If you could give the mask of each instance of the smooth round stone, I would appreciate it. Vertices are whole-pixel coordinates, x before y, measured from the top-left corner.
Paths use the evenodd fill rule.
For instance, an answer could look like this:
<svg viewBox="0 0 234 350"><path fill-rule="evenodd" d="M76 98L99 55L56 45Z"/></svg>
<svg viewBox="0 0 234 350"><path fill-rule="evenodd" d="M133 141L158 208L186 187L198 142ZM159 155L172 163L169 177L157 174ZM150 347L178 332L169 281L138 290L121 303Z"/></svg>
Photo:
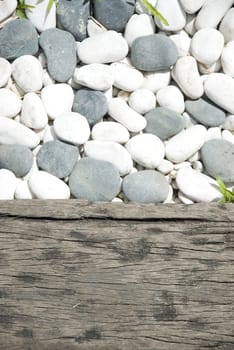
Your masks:
<svg viewBox="0 0 234 350"><path fill-rule="evenodd" d="M129 133L127 129L121 124L116 122L106 121L95 124L92 130L92 138L93 140L102 141L109 141L121 143L126 143L129 139Z"/></svg>
<svg viewBox="0 0 234 350"><path fill-rule="evenodd" d="M99 91L90 90L86 89L81 89L76 92L74 99L73 107L73 111L79 113L85 117L90 125L93 125L102 119L108 111L108 105L106 96L101 92Z"/></svg>
<svg viewBox="0 0 234 350"><path fill-rule="evenodd" d="M165 159L163 159L161 163L158 165L157 170L163 174L165 175L170 173L174 168L174 164L171 162Z"/></svg>
<svg viewBox="0 0 234 350"><path fill-rule="evenodd" d="M65 82L72 77L76 66L77 60L77 56L76 52L77 48L75 40L72 34L66 31L59 29L55 28L51 28L43 32L40 36L39 43L46 57L48 70L52 78L59 82Z"/></svg>
<svg viewBox="0 0 234 350"><path fill-rule="evenodd" d="M114 31L107 31L85 39L81 42L78 48L78 56L80 60L84 63L88 64L95 63L109 63L119 61L126 57L128 53L128 45L125 39L118 33Z"/></svg>
<svg viewBox="0 0 234 350"><path fill-rule="evenodd" d="M49 85L43 88L41 92L41 99L47 113L50 118L53 119L57 118L60 115L71 111L73 105L74 95L72 88L68 84L64 84L62 83L60 84L55 84Z"/></svg>
<svg viewBox="0 0 234 350"><path fill-rule="evenodd" d="M135 0L118 0L120 1L112 0L103 0L101 1L94 1L93 5L94 7L94 15L95 19L99 21L103 26L110 30L114 30L118 32L122 31L125 27L127 22L131 16L134 12L135 6Z"/></svg>
<svg viewBox="0 0 234 350"><path fill-rule="evenodd" d="M24 180L18 183L16 188L15 191L14 195L15 199L33 199L33 195L29 188L28 183L28 181Z"/></svg>
<svg viewBox="0 0 234 350"><path fill-rule="evenodd" d="M129 175L124 178L122 183L123 191L128 200L132 202L149 203L157 203L164 202L168 195L169 190L169 186L165 176L158 172L153 170L144 170Z"/></svg>
<svg viewBox="0 0 234 350"><path fill-rule="evenodd" d="M197 66L197 63L194 57L190 56L185 56L178 59L172 71L172 76L173 78L179 86L186 96L192 99L197 99L199 98L203 95L204 91L203 85L201 80L200 77Z"/></svg>
<svg viewBox="0 0 234 350"><path fill-rule="evenodd" d="M216 181L209 177L199 172L194 170L190 167L185 167L178 170L176 177L176 183L179 189L184 195L190 199L195 202L209 202L216 201L222 198L222 196L218 188Z"/></svg>
<svg viewBox="0 0 234 350"><path fill-rule="evenodd" d="M110 162L115 165L119 172L121 176L128 174L132 170L133 166L133 162L131 157L128 151L123 146L116 142L104 141L98 141L92 140L85 143L84 148L85 155L94 159L106 161Z"/></svg>
<svg viewBox="0 0 234 350"><path fill-rule="evenodd" d="M133 137L127 142L125 146L134 161L140 165L149 168L156 168L162 161L164 157L165 153L165 148L163 143L157 136L147 133L143 133L145 134L140 134Z"/></svg>
<svg viewBox="0 0 234 350"><path fill-rule="evenodd" d="M1 88L0 91L0 116L3 117L12 118L14 117L20 112L22 104L20 99L15 93L10 90L6 88Z"/></svg>
<svg viewBox="0 0 234 350"><path fill-rule="evenodd" d="M142 85L141 88L149 89L150 90L154 93L157 93L157 91L164 87L168 86L170 82L171 76L171 75L170 71L160 71L158 72L152 72L144 73L144 80Z"/></svg>
<svg viewBox="0 0 234 350"><path fill-rule="evenodd" d="M210 127L209 129L208 127L207 134L205 140L205 142L212 139L221 139L222 137L221 131L220 127Z"/></svg>
<svg viewBox="0 0 234 350"><path fill-rule="evenodd" d="M85 65L83 66L75 69L73 77L74 81L79 84L83 86L85 86L91 89L104 91L105 90L109 89L113 84L114 80L114 75L113 77L112 71L109 65L97 63L96 63Z"/></svg>
<svg viewBox="0 0 234 350"><path fill-rule="evenodd" d="M234 19L234 8L232 7L225 15L220 25L219 30L223 35L226 43L234 40L234 23L233 25Z"/></svg>
<svg viewBox="0 0 234 350"><path fill-rule="evenodd" d="M197 12L204 4L206 0L180 0L180 2L183 8L186 12L186 13L193 14Z"/></svg>
<svg viewBox="0 0 234 350"><path fill-rule="evenodd" d="M14 194L17 184L17 180L15 175L14 174L14 173L9 170L5 169L0 169L0 200L13 200L14 198Z"/></svg>
<svg viewBox="0 0 234 350"><path fill-rule="evenodd" d="M175 45L171 39L164 35L160 34L154 34L141 37L134 40L131 47L131 62L137 69L150 72L153 71L166 70L175 64L178 56L177 50ZM147 55L145 54L147 51Z"/></svg>
<svg viewBox="0 0 234 350"><path fill-rule="evenodd" d="M209 75L206 79L204 83L204 87L205 93L209 99L215 103L215 104L229 112L229 113L234 114L234 98L233 100L234 92L234 79L229 76L225 74L221 73L214 73Z"/></svg>
<svg viewBox="0 0 234 350"><path fill-rule="evenodd" d="M155 95L152 91L148 89L140 88L141 89L137 89L130 94L128 99L128 103L130 107L140 114L144 114L151 110L151 109L155 108L156 104L156 99Z"/></svg>
<svg viewBox="0 0 234 350"><path fill-rule="evenodd" d="M56 5L55 1L52 2L50 10L48 12L49 0L37 1L39 0L25 0L25 4L30 6L34 6L34 8L26 9L25 12L27 17L36 28L39 32L41 32L48 29L57 27L56 26Z"/></svg>
<svg viewBox="0 0 234 350"><path fill-rule="evenodd" d="M221 0L223 1L217 0L208 0L210 1L205 1L205 2L200 10L197 15L195 24L197 29L198 30L203 28L210 27L216 28L223 17L228 10L233 4L233 0Z"/></svg>
<svg viewBox="0 0 234 350"><path fill-rule="evenodd" d="M110 65L110 66L114 79L113 85L118 88L125 91L131 92L137 89L142 85L144 78L143 74L138 70L131 66L127 64L119 62L115 62Z"/></svg>
<svg viewBox="0 0 234 350"><path fill-rule="evenodd" d="M222 52L221 58L221 62L222 68L224 73L232 77L233 79L234 75L234 40L227 43Z"/></svg>
<svg viewBox="0 0 234 350"><path fill-rule="evenodd" d="M0 56L0 88L5 86L8 82L11 76L11 65L5 58L1 58Z"/></svg>
<svg viewBox="0 0 234 350"><path fill-rule="evenodd" d="M13 62L12 67L12 75L15 81L20 88L25 92L33 92L41 90L43 83L43 70L41 64L39 60L33 56L29 55L25 55L18 58Z"/></svg>
<svg viewBox="0 0 234 350"><path fill-rule="evenodd" d="M43 171L35 171L31 176L28 181L29 188L30 190L37 199L66 199L70 198L70 190L68 186L61 180L55 176L47 172Z"/></svg>
<svg viewBox="0 0 234 350"><path fill-rule="evenodd" d="M197 100L187 100L185 103L186 111L196 120L201 124L207 126L219 126L224 122L225 118L225 112L213 104L213 103L202 98L201 98Z"/></svg>
<svg viewBox="0 0 234 350"><path fill-rule="evenodd" d="M223 129L226 129L232 131L234 130L234 115L227 115L223 125L222 124Z"/></svg>
<svg viewBox="0 0 234 350"><path fill-rule="evenodd" d="M168 86L163 88L158 91L156 96L158 104L162 107L165 107L170 109L180 114L183 113L185 108L184 97L180 90L180 89L175 86L171 85Z"/></svg>
<svg viewBox="0 0 234 350"><path fill-rule="evenodd" d="M30 148L34 148L39 144L40 140L37 134L30 129L16 121L4 117L0 117L0 144L6 145L9 144L15 144L22 145L26 146Z"/></svg>
<svg viewBox="0 0 234 350"><path fill-rule="evenodd" d="M64 178L70 175L79 155L78 148L76 147L57 140L53 141L50 141L43 144L39 151L37 155L37 163L39 168L52 174L59 178Z"/></svg>
<svg viewBox="0 0 234 350"><path fill-rule="evenodd" d="M215 178L218 176L225 182L234 182L234 144L225 140L219 139L215 139L213 140L207 141L204 145L201 150L201 159L208 174L209 175Z"/></svg>
<svg viewBox="0 0 234 350"><path fill-rule="evenodd" d="M159 28L165 31L179 31L184 28L184 27L186 23L186 16L183 8L181 5L179 0L166 0L168 1L161 0L157 0L156 4L156 8L164 17L167 21L169 25L167 25L163 23L156 17L154 17L155 21L155 22Z"/></svg>
<svg viewBox="0 0 234 350"><path fill-rule="evenodd" d="M90 15L90 1L76 0L66 1L68 0L60 0L57 5L57 18L59 23L63 28L65 30L69 32L74 36L76 40L81 41L85 39L87 35L87 29L86 31L88 19Z"/></svg>
<svg viewBox="0 0 234 350"><path fill-rule="evenodd" d="M23 55L35 55L38 51L39 47L38 46L38 35L35 28L28 19L16 19L4 25L0 32L0 57L12 60Z"/></svg>
<svg viewBox="0 0 234 350"><path fill-rule="evenodd" d="M69 112L63 114L57 118L54 122L54 130L57 136L63 141L71 143L75 145L79 145L83 144L89 139L90 133L90 128L87 119L83 116L78 113L74 112Z"/></svg>
<svg viewBox="0 0 234 350"><path fill-rule="evenodd" d="M166 156L167 159L175 163L179 163L183 162L189 158L198 151L200 150L204 143L207 131L205 127L201 125L195 125L181 132L173 137L167 142L165 146Z"/></svg>
<svg viewBox="0 0 234 350"><path fill-rule="evenodd" d="M128 105L122 98L118 97L116 98L112 98L110 102L109 103L109 110L108 112L111 117L118 122L125 126L129 131L134 132L139 132L143 130L145 128L146 124L146 120L142 115L138 113L128 106Z"/></svg>
<svg viewBox="0 0 234 350"><path fill-rule="evenodd" d="M224 38L222 34L217 30L213 28L205 28L196 32L191 41L191 47L190 45L191 54L196 60L206 65L211 65L215 63L220 57L224 46Z"/></svg>
<svg viewBox="0 0 234 350"><path fill-rule="evenodd" d="M31 151L28 147L21 145L0 145L0 168L3 169L1 168L7 169L13 172L17 177L21 177L26 175L28 173L32 166L33 162L33 155Z"/></svg>
<svg viewBox="0 0 234 350"><path fill-rule="evenodd" d="M22 108L20 121L26 126L33 129L40 129L44 128L47 124L48 122L48 118L44 107L42 102L40 98L36 93L32 92L29 93L25 95L22 104Z"/></svg>
<svg viewBox="0 0 234 350"><path fill-rule="evenodd" d="M17 1L15 0L3 0L1 1L0 2L0 22L1 22L8 18L16 9L17 5Z"/></svg>
<svg viewBox="0 0 234 350"><path fill-rule="evenodd" d="M190 46L191 42L191 38L189 36L185 31L182 31L178 34L174 34L169 36L169 38L173 41L176 46L178 54L178 57L181 57L189 55Z"/></svg>
<svg viewBox="0 0 234 350"><path fill-rule="evenodd" d="M150 16L146 14L141 14L139 15L135 14L130 17L130 18L125 28L125 31L124 36L129 46L131 46L134 40L139 37L142 36L150 35L155 33L155 25L151 15Z"/></svg>
<svg viewBox="0 0 234 350"><path fill-rule="evenodd" d="M222 139L230 142L233 144L234 144L234 136L232 132L228 130L223 130L222 133Z"/></svg>
<svg viewBox="0 0 234 350"><path fill-rule="evenodd" d="M163 107L157 107L145 114L145 116L147 123L146 127L144 131L148 133L154 134L162 140L166 140L182 131L184 127L184 121L181 115L178 113L170 109Z"/></svg>
<svg viewBox="0 0 234 350"><path fill-rule="evenodd" d="M92 158L87 157L78 161L75 166L69 178L69 186L74 197L81 199L85 199L91 201L110 201L120 192L121 180L118 170L114 165L109 162L101 160L92 159Z"/></svg>

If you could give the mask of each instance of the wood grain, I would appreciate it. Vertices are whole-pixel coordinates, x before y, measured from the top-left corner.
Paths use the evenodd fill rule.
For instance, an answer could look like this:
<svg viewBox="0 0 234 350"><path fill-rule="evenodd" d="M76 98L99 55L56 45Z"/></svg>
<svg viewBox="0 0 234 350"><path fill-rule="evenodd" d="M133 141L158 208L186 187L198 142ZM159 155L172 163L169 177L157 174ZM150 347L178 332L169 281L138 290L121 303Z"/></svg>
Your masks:
<svg viewBox="0 0 234 350"><path fill-rule="evenodd" d="M190 206L176 205L95 204L73 200L65 201L0 201L0 349L7 350L170 350L234 350L234 205L208 204L198 204Z"/></svg>

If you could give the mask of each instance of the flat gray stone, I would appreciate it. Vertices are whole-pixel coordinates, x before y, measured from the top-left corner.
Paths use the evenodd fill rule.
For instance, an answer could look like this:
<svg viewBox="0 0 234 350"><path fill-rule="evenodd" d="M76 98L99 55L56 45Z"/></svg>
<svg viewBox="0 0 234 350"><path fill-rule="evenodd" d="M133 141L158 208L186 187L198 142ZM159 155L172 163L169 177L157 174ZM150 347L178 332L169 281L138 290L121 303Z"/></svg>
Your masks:
<svg viewBox="0 0 234 350"><path fill-rule="evenodd" d="M169 186L165 176L158 172L153 170L143 170L126 176L123 180L122 187L124 193L128 200L132 202L149 203L159 203L165 201L168 195L169 191Z"/></svg>
<svg viewBox="0 0 234 350"><path fill-rule="evenodd" d="M16 19L6 24L0 31L0 56L9 60L14 60L14 59L24 55L36 55L39 49L38 42L38 35L36 30L29 20L25 19Z"/></svg>
<svg viewBox="0 0 234 350"><path fill-rule="evenodd" d="M54 28L43 31L40 36L39 43L45 54L47 61L47 65L49 73L53 79L54 79L58 82L67 82L72 76L75 70L77 60L76 47L76 43L73 35L66 31L60 29Z"/></svg>
<svg viewBox="0 0 234 350"><path fill-rule="evenodd" d="M204 165L205 169L209 175L215 178L218 176L225 182L234 182L234 144L225 140L219 139L214 139L207 141L204 145L201 150L201 159Z"/></svg>
<svg viewBox="0 0 234 350"><path fill-rule="evenodd" d="M133 42L131 48L131 61L134 66L138 69L144 71L154 71L167 70L176 63L178 56L177 48L173 41L165 35L159 34L152 34L136 38Z"/></svg>
<svg viewBox="0 0 234 350"><path fill-rule="evenodd" d="M185 103L185 107L187 112L197 121L205 126L216 127L214 126L219 126L223 124L225 120L225 112L221 109L219 108L210 101L208 101L202 98L201 98L197 100L187 100Z"/></svg>
<svg viewBox="0 0 234 350"><path fill-rule="evenodd" d="M73 107L73 111L79 113L85 117L88 121L89 125L93 125L99 121L100 121L103 116L107 113L108 109L108 105L106 97L102 92L93 90L85 89L81 89L76 92L74 99Z"/></svg>
<svg viewBox="0 0 234 350"><path fill-rule="evenodd" d="M118 170L112 163L87 157L88 158L83 158L77 162L69 178L69 185L71 192L73 196L80 199L84 199L92 201L110 201L120 192L121 181Z"/></svg>
<svg viewBox="0 0 234 350"><path fill-rule="evenodd" d="M156 107L150 111L145 114L145 117L147 121L147 125L145 129L143 130L147 133L151 133L157 136L162 140L166 140L182 131L184 127L184 120L181 115L173 110L170 109L165 107Z"/></svg>
<svg viewBox="0 0 234 350"><path fill-rule="evenodd" d="M114 30L120 33L124 29L130 17L133 15L135 7L135 0L103 0L97 1L93 1L94 11L94 17L105 27L110 30Z"/></svg>
<svg viewBox="0 0 234 350"><path fill-rule="evenodd" d="M33 163L33 155L31 151L28 147L21 145L0 145L0 169L7 169L11 171L15 174L16 177L20 177L24 176L29 172L32 167Z"/></svg>
<svg viewBox="0 0 234 350"><path fill-rule="evenodd" d="M87 25L88 19L90 15L90 1L78 0L59 0L56 11L57 15L57 19L59 23L63 28L65 30L69 32L74 36L76 40L81 41L87 37Z"/></svg>
<svg viewBox="0 0 234 350"><path fill-rule="evenodd" d="M42 145L37 155L37 163L39 168L52 174L59 178L63 178L70 175L76 162L78 158L79 153L77 147L57 140L49 141Z"/></svg>

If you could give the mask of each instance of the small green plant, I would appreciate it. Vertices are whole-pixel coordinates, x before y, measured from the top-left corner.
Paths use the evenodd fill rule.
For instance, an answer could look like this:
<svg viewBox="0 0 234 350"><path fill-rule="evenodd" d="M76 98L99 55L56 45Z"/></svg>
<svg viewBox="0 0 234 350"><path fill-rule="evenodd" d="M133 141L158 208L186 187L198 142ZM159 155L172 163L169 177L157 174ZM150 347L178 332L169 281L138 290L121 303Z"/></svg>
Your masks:
<svg viewBox="0 0 234 350"><path fill-rule="evenodd" d="M25 10L29 10L35 8L35 6L31 5L29 5L25 4L25 0L17 0L18 4L16 9L16 13L19 18L27 18L25 12ZM47 10L47 16L51 10L52 7L54 3L57 4L57 0L50 0L48 1ZM38 0L36 4L36 5L44 1L45 0Z"/></svg>
<svg viewBox="0 0 234 350"><path fill-rule="evenodd" d="M234 203L234 188L232 191L228 190L226 186L222 180L218 177L216 177L216 180L218 184L220 192L222 193L223 197L224 198L220 201L223 203Z"/></svg>
<svg viewBox="0 0 234 350"><path fill-rule="evenodd" d="M148 0L141 0L142 3L147 10L149 10L149 11L152 15L157 17L163 24L168 26L169 24L168 22L158 10L151 4L150 4Z"/></svg>

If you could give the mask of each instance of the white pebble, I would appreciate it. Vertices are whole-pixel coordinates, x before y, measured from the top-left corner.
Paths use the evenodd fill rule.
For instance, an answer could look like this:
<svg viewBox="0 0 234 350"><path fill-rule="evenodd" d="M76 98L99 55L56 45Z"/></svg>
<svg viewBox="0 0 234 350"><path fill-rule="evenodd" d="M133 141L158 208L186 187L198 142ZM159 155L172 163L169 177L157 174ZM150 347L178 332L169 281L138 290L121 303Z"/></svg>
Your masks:
<svg viewBox="0 0 234 350"><path fill-rule="evenodd" d="M232 77L233 79L234 75L234 40L229 42L228 42L226 46L224 48L222 52L221 59L222 68L224 73Z"/></svg>
<svg viewBox="0 0 234 350"><path fill-rule="evenodd" d="M136 0L136 12L140 14L145 13L149 15L151 15L151 12L145 7L143 2L140 0ZM157 0L148 0L148 1L154 8L156 5Z"/></svg>
<svg viewBox="0 0 234 350"><path fill-rule="evenodd" d="M212 73L220 71L221 67L221 61L219 58L214 64L210 65L205 65L199 62L197 62L199 71L202 75L201 74L201 78L202 84L206 79L206 75L208 75Z"/></svg>
<svg viewBox="0 0 234 350"><path fill-rule="evenodd" d="M8 18L16 9L17 5L17 1L15 0L3 0L1 1L0 2L0 22L1 22Z"/></svg>
<svg viewBox="0 0 234 350"><path fill-rule="evenodd" d="M139 37L154 34L155 32L155 25L151 15L145 14L141 14L139 15L135 14L130 17L130 18L127 24L126 24L124 36L129 46L131 46L134 40Z"/></svg>
<svg viewBox="0 0 234 350"><path fill-rule="evenodd" d="M183 113L185 108L184 97L180 90L175 86L171 85L168 86L164 88L163 88L158 91L156 96L158 104L162 107L165 107L173 110L181 114Z"/></svg>
<svg viewBox="0 0 234 350"><path fill-rule="evenodd" d="M224 129L229 130L233 132L234 132L234 115L230 115L231 114L227 115L227 116L223 125L222 126Z"/></svg>
<svg viewBox="0 0 234 350"><path fill-rule="evenodd" d="M184 128L187 129L197 124L197 121L190 116L187 112L184 112L182 115L182 116L184 120Z"/></svg>
<svg viewBox="0 0 234 350"><path fill-rule="evenodd" d="M167 197L163 203L164 204L168 204L173 202L173 189L171 185L169 185L169 191Z"/></svg>
<svg viewBox="0 0 234 350"><path fill-rule="evenodd" d="M195 13L202 7L206 0L180 0L182 6L186 12L186 13L193 14Z"/></svg>
<svg viewBox="0 0 234 350"><path fill-rule="evenodd" d="M201 161L193 161L192 164L191 163L193 169L197 171L202 172L203 170L203 165Z"/></svg>
<svg viewBox="0 0 234 350"><path fill-rule="evenodd" d="M186 16L184 11L181 5L179 0L158 0L156 4L156 8L164 17L167 21L168 25L163 24L157 17L154 17L156 23L158 27L165 31L178 31L184 28L184 27L186 23Z"/></svg>
<svg viewBox="0 0 234 350"><path fill-rule="evenodd" d="M105 141L109 141L121 143L126 143L129 139L129 133L127 129L121 124L116 122L106 121L105 122L101 122L94 125L92 129L92 139L94 140Z"/></svg>
<svg viewBox="0 0 234 350"><path fill-rule="evenodd" d="M41 32L50 28L55 28L56 26L56 3L54 0L51 4L49 0L37 1L39 0L25 0L25 4L27 5L34 6L34 7L27 10L26 8L25 12L27 17L36 28L39 32ZM50 9L48 12L48 7L51 5Z"/></svg>
<svg viewBox="0 0 234 350"><path fill-rule="evenodd" d="M194 201L193 201L184 195L182 192L178 191L178 198L182 203L187 205L194 204Z"/></svg>
<svg viewBox="0 0 234 350"><path fill-rule="evenodd" d="M158 72L152 72L144 73L144 80L141 87L142 88L148 89L155 93L162 88L168 86L170 82L171 76L171 72L169 71L162 71Z"/></svg>
<svg viewBox="0 0 234 350"><path fill-rule="evenodd" d="M37 163L36 156L34 150L33 151L34 156L33 160L33 164L30 170L23 178L23 180L27 181L36 171L37 173L39 169Z"/></svg>
<svg viewBox="0 0 234 350"><path fill-rule="evenodd" d="M130 93L131 92L127 92L123 90L120 90L117 95L117 97L123 98L122 99L126 102L128 102L129 97Z"/></svg>
<svg viewBox="0 0 234 350"><path fill-rule="evenodd" d="M223 34L225 41L225 42L229 42L234 40L234 24L233 26L234 20L234 8L232 7L225 15L220 25L219 29L222 34ZM228 1L231 2L232 2L232 6L233 5L233 1Z"/></svg>
<svg viewBox="0 0 234 350"><path fill-rule="evenodd" d="M152 109L156 107L156 97L154 93L151 90L143 88L139 88L141 89L137 89L131 93L128 99L128 103L130 107L140 114L144 114L148 112Z"/></svg>
<svg viewBox="0 0 234 350"><path fill-rule="evenodd" d="M191 42L191 39L187 33L182 31L181 33L177 34L170 35L169 37L175 44L177 48L178 56L179 57L187 56L189 53L190 46Z"/></svg>
<svg viewBox="0 0 234 350"><path fill-rule="evenodd" d="M51 77L46 69L44 69L43 72L43 86L45 86L55 84L55 80Z"/></svg>
<svg viewBox="0 0 234 350"><path fill-rule="evenodd" d="M174 170L178 171L179 170L186 167L191 167L191 165L189 161L185 161L174 165Z"/></svg>
<svg viewBox="0 0 234 350"><path fill-rule="evenodd" d="M6 88L1 88L0 91L0 115L1 117L12 118L14 117L20 112L22 104L20 99L15 93L10 90Z"/></svg>
<svg viewBox="0 0 234 350"><path fill-rule="evenodd" d="M165 159L163 159L161 163L158 165L157 170L163 174L165 175L170 173L174 168L174 164L171 162Z"/></svg>
<svg viewBox="0 0 234 350"><path fill-rule="evenodd" d="M43 104L39 96L32 92L31 93L27 93L24 97L22 105L21 118L21 122L26 126L33 129L41 129L45 127L48 121L48 118Z"/></svg>
<svg viewBox="0 0 234 350"><path fill-rule="evenodd" d="M45 129L44 135L43 138L43 143L45 143L49 141L53 141L53 140L57 139L57 135L55 134L54 127L53 125L49 126L49 124Z"/></svg>
<svg viewBox="0 0 234 350"><path fill-rule="evenodd" d="M140 71L133 67L127 64L118 62L114 62L110 66L114 80L113 85L118 88L122 90L131 92L139 88L142 84L144 79L143 75Z"/></svg>
<svg viewBox="0 0 234 350"><path fill-rule="evenodd" d="M103 64L98 63L94 63L92 64L85 65L83 66L75 69L75 71L73 77L74 81L79 84L83 86L85 86L91 89L99 90L103 91L108 89L113 85L114 79L110 66Z"/></svg>
<svg viewBox="0 0 234 350"><path fill-rule="evenodd" d="M8 82L11 76L11 65L5 58L1 58L0 56L0 88L5 86Z"/></svg>
<svg viewBox="0 0 234 350"><path fill-rule="evenodd" d="M218 127L211 127L207 129L207 132L205 140L206 142L213 139L220 139L222 137L221 134L221 129Z"/></svg>
<svg viewBox="0 0 234 350"><path fill-rule="evenodd" d="M17 185L17 181L16 177L13 172L10 171L6 169L0 169L0 200L13 200L14 198L14 193Z"/></svg>
<svg viewBox="0 0 234 350"><path fill-rule="evenodd" d="M89 37L94 36L98 34L102 33L106 31L105 27L100 24L102 23L100 23L92 17L91 16L88 20L87 25L87 32Z"/></svg>
<svg viewBox="0 0 234 350"><path fill-rule="evenodd" d="M227 130L223 130L222 133L222 139L223 139L230 142L234 144L234 136L231 131Z"/></svg>
<svg viewBox="0 0 234 350"><path fill-rule="evenodd" d="M15 199L33 199L33 195L28 185L28 182L25 180L21 180L17 185L15 192Z"/></svg>
<svg viewBox="0 0 234 350"><path fill-rule="evenodd" d="M186 25L185 25L184 29L188 35L189 34L191 37L195 34L196 30L195 23L196 19L196 15L194 14L188 14L187 17L186 21Z"/></svg>

